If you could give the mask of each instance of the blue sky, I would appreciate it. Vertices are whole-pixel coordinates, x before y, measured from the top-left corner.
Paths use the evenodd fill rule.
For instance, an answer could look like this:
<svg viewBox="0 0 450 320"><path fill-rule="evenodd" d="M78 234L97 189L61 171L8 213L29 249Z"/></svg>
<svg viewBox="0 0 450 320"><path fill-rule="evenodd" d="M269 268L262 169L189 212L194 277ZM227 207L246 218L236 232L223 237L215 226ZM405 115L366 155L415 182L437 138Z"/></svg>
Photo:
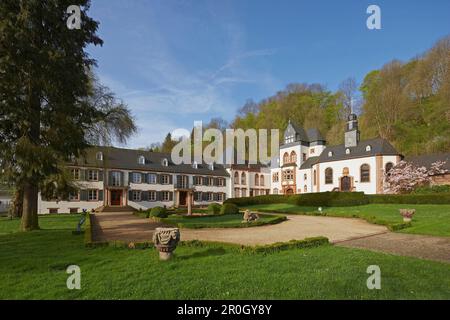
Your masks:
<svg viewBox="0 0 450 320"><path fill-rule="evenodd" d="M97 74L103 83L111 88L133 111L140 129L138 134L129 141L127 147L144 147L163 139L168 132L178 128L190 129L195 119L208 122L210 118L218 116L230 121L248 98L258 101L273 95L290 83L321 83L334 91L342 80L353 76L360 82L366 73L381 66L392 59L408 60L430 48L438 39L450 33L450 0L419 1L397 0L393 1L337 0L235 0L94 0L89 14L100 22L99 34L105 42L103 47L89 47L88 51L98 62ZM368 30L366 26L367 8L371 3L381 7L382 30Z"/></svg>

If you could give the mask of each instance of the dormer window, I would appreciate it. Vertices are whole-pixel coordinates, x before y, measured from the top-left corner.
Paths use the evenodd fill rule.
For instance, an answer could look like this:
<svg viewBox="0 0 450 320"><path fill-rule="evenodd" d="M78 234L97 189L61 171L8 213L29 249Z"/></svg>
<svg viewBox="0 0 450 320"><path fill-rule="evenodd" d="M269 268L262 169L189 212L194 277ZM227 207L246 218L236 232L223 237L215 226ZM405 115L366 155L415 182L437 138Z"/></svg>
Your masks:
<svg viewBox="0 0 450 320"><path fill-rule="evenodd" d="M286 144L294 142L295 136L293 135L289 136L286 136L285 138L285 142Z"/></svg>
<svg viewBox="0 0 450 320"><path fill-rule="evenodd" d="M162 161L162 165L166 167L168 166L168 159L166 158L165 157Z"/></svg>
<svg viewBox="0 0 450 320"><path fill-rule="evenodd" d="M328 152L328 157L332 157L333 156L333 152L331 151Z"/></svg>
<svg viewBox="0 0 450 320"><path fill-rule="evenodd" d="M348 147L345 151L346 154L350 154L350 150Z"/></svg>
<svg viewBox="0 0 450 320"><path fill-rule="evenodd" d="M369 145L366 146L366 151L369 152L372 150L371 146Z"/></svg>
<svg viewBox="0 0 450 320"><path fill-rule="evenodd" d="M192 165L192 166L194 169L198 169L198 164L195 160Z"/></svg>
<svg viewBox="0 0 450 320"><path fill-rule="evenodd" d="M97 152L96 156L96 160L101 161L103 161L103 153L101 152Z"/></svg>
<svg viewBox="0 0 450 320"><path fill-rule="evenodd" d="M138 163L141 165L145 165L145 157L143 156L139 156L138 159Z"/></svg>
<svg viewBox="0 0 450 320"><path fill-rule="evenodd" d="M214 163L210 163L212 164L209 164L209 169L213 171L214 169Z"/></svg>

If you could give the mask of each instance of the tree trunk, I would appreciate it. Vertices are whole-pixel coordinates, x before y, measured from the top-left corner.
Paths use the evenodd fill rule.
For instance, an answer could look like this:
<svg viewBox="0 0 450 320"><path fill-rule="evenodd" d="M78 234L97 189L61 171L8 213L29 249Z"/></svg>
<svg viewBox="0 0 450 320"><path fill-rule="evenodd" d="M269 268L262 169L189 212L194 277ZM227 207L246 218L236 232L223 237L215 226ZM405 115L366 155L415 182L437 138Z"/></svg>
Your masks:
<svg viewBox="0 0 450 320"><path fill-rule="evenodd" d="M22 217L23 207L23 192L21 189L17 189L14 194L14 200L13 198L12 204L10 208L10 216L13 218L18 218Z"/></svg>
<svg viewBox="0 0 450 320"><path fill-rule="evenodd" d="M38 194L39 190L37 181L40 180L32 174L25 183L23 187L23 211L21 225L21 231L29 231L39 229L37 209L38 205ZM39 94L39 90L37 90L33 82L34 81L33 77L30 78L29 87L30 125L28 136L29 140L34 146L42 147L40 144L41 108L41 99ZM28 159L31 162L32 164L32 160Z"/></svg>
<svg viewBox="0 0 450 320"><path fill-rule="evenodd" d="M38 216L37 212L38 202L38 189L37 185L30 183L26 183L24 187L23 194L23 210L21 224L21 231L30 231L39 229Z"/></svg>

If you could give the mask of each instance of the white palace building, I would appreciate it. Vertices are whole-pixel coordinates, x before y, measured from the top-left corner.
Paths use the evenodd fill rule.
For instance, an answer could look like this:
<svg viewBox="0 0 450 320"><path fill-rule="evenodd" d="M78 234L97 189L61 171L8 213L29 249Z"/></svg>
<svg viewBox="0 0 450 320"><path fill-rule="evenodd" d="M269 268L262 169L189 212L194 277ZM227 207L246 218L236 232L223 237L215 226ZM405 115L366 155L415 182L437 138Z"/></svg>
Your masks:
<svg viewBox="0 0 450 320"><path fill-rule="evenodd" d="M84 157L74 160L67 164L79 189L68 200L60 201L39 197L38 212L42 214L55 213L74 213L83 210L116 210L145 209L157 206L175 207L186 206L190 203L196 206L205 206L213 202L223 203L227 198L255 196L270 194L297 194L332 191L343 191L347 192L360 191L370 195L383 193L384 173L388 171L403 158L389 142L380 138L361 141L357 116L351 113L347 121L344 144L335 146L327 146L324 138L317 129L304 130L290 121L284 134L284 142L280 147L279 156L273 159L271 166L255 165L229 165L185 164L177 165L172 162L169 154L110 147L97 147L88 149ZM429 155L407 159L419 165L429 166L432 161L447 160L446 168L450 170L450 153L439 155ZM437 178L436 183L450 183L450 173Z"/></svg>

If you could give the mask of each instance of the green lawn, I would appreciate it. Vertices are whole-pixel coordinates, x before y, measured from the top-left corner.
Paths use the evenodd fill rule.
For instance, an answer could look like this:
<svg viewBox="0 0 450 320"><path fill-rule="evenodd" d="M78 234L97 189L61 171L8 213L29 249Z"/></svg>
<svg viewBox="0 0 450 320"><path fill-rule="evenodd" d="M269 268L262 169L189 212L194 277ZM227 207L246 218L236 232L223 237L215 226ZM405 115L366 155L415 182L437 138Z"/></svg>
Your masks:
<svg viewBox="0 0 450 320"><path fill-rule="evenodd" d="M408 205L402 204L371 204L369 205L346 207L335 207L323 208L323 214L328 216L351 217L359 217L374 223L385 224L393 224L402 222L402 218L399 213L399 208L413 208L417 210L412 222L412 226L398 232L417 234L425 234L439 236L450 236L450 205L424 205L412 204ZM314 215L318 214L318 207L305 207L281 203L279 204L256 205L245 207L252 210L259 210L265 212L274 212L281 213Z"/></svg>
<svg viewBox="0 0 450 320"><path fill-rule="evenodd" d="M269 299L450 299L450 269L448 264L332 246L326 246L310 249L294 249L271 254L241 254L219 245L207 245L203 247L180 247L175 251L176 255L172 261L160 262L155 249L140 250L120 249L108 247L88 249L83 246L83 237L70 234L79 219L75 216L51 216L39 217L43 230L26 233L15 232L18 221L0 220L1 229L5 234L0 235L0 299ZM81 267L81 290L67 290L66 285L66 267L72 263ZM382 273L381 290L368 290L366 286L367 275L366 270L369 265L379 265Z"/></svg>
<svg viewBox="0 0 450 320"><path fill-rule="evenodd" d="M267 224L273 224L281 222L285 220L285 215L267 215L261 214L259 219L257 221L248 223L242 223L243 218L243 214L228 214L226 215L214 215L216 216L209 215L204 217L198 216L193 216L171 215L168 218L162 219L162 222L166 222L171 224L175 224L182 228L225 228L248 227L259 226Z"/></svg>

